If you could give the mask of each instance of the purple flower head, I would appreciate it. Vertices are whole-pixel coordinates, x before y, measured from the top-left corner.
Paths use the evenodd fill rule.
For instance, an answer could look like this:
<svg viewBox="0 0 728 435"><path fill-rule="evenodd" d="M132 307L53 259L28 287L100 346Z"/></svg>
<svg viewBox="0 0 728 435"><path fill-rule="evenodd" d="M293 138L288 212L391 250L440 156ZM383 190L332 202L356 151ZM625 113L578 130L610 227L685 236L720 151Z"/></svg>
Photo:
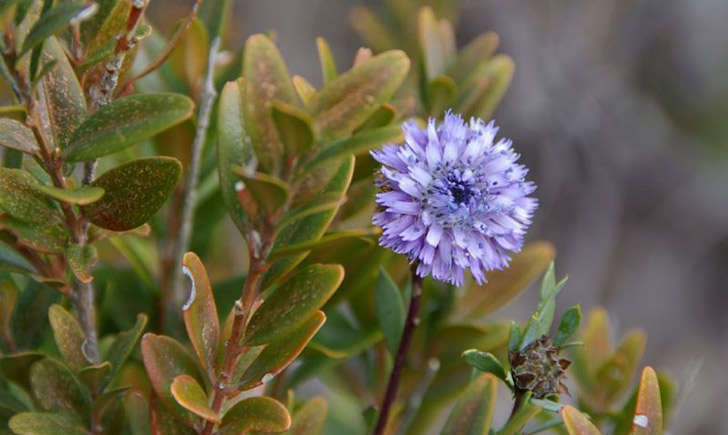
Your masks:
<svg viewBox="0 0 728 435"><path fill-rule="evenodd" d="M464 273L467 268L478 283L485 282L485 272L506 267L510 259L508 252L519 252L523 244L523 237L537 206L537 199L528 196L536 190L535 184L525 180L528 168L515 162L521 157L514 152L508 139L494 140L498 129L492 121L486 125L482 120L473 118L466 124L459 114L446 113L444 121L438 126L432 118L422 130L411 120L403 124L405 140L403 145L388 144L370 154L383 165L378 183L382 191L375 197L380 210L373 218L374 223L383 229L379 244L418 262L417 275L424 277L431 274L436 279L458 285L464 284Z"/></svg>

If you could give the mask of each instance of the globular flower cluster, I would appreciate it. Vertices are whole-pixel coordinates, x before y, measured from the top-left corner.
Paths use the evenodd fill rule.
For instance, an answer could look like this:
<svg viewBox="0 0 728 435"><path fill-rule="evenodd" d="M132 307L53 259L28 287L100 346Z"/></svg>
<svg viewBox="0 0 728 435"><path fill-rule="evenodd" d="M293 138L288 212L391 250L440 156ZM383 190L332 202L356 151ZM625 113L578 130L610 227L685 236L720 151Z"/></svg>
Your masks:
<svg viewBox="0 0 728 435"><path fill-rule="evenodd" d="M422 277L431 275L436 279L458 285L464 284L464 273L467 268L478 283L484 283L486 271L505 268L510 260L509 253L521 250L524 235L537 205L537 199L528 196L536 190L535 184L525 180L528 169L517 162L519 155L513 151L511 139L494 140L498 130L492 121L487 124L473 117L468 124L459 115L448 113L440 125L432 118L423 130L412 120L403 124L405 141L402 145L389 144L370 154L383 165L377 182L381 190L375 198L380 210L373 218L374 223L383 229L379 244L398 253L406 254L412 262L418 262L416 273Z"/></svg>

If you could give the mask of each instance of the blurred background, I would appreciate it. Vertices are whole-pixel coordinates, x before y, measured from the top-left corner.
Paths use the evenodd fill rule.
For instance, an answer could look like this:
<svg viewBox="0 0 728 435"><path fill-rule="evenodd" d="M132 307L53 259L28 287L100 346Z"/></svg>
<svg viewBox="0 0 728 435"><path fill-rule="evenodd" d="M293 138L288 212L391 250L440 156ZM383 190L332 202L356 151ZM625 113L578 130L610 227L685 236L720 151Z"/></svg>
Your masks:
<svg viewBox="0 0 728 435"><path fill-rule="evenodd" d="M541 203L530 238L551 240L557 247L557 272L571 277L559 304L562 308L580 302L586 312L598 305L607 307L618 335L638 326L649 334L644 363L669 370L680 384L679 403L670 431L674 434L728 433L728 415L724 412L728 378L723 374L728 360L728 292L728 64L728 3L724 0L677 1L667 2L661 0L578 2L559 0L472 0L459 2L457 39L460 46L487 29L500 35L500 51L515 59L516 71L512 85L494 116L503 134L512 137L539 188L537 195ZM324 36L331 45L341 70L349 66L362 42L349 21L351 9L362 3L354 0L236 0L227 47L239 48L250 33L272 31L291 71L321 84L314 38ZM169 2L151 3L151 19L168 32L175 20L187 14L190 1L179 1L173 9ZM535 292L530 291L497 313L497 317L525 320L536 304ZM374 9L382 6L380 1L364 2Z"/></svg>

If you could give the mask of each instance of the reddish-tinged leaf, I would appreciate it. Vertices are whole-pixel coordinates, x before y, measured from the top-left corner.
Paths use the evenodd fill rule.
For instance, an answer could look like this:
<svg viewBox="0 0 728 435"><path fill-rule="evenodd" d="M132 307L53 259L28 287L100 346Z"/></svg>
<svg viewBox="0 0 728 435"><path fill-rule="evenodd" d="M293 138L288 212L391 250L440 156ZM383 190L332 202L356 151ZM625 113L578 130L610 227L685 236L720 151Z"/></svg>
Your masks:
<svg viewBox="0 0 728 435"><path fill-rule="evenodd" d="M663 416L660 389L657 375L652 367L647 366L643 369L638 392L636 406L632 426L632 433L636 435L661 435L663 432Z"/></svg>
<svg viewBox="0 0 728 435"><path fill-rule="evenodd" d="M561 415L566 429L569 435L601 435L601 433L591 422L591 421L578 410L572 406L566 404L561 411Z"/></svg>
<svg viewBox="0 0 728 435"><path fill-rule="evenodd" d="M187 252L183 260L183 271L191 279L191 284L189 297L183 308L183 315L187 333L201 363L208 373L214 374L217 351L220 333L220 325L216 306L209 279L204 266L197 255L192 252Z"/></svg>

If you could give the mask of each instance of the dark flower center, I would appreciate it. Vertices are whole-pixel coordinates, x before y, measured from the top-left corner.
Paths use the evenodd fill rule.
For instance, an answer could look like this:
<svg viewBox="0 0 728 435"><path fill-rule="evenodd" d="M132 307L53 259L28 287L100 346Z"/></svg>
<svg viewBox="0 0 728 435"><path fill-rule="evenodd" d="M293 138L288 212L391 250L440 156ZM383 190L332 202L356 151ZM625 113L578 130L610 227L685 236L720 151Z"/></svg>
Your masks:
<svg viewBox="0 0 728 435"><path fill-rule="evenodd" d="M473 195L473 190L469 183L464 182L454 175L447 176L449 190L454 200L458 204L467 203Z"/></svg>

